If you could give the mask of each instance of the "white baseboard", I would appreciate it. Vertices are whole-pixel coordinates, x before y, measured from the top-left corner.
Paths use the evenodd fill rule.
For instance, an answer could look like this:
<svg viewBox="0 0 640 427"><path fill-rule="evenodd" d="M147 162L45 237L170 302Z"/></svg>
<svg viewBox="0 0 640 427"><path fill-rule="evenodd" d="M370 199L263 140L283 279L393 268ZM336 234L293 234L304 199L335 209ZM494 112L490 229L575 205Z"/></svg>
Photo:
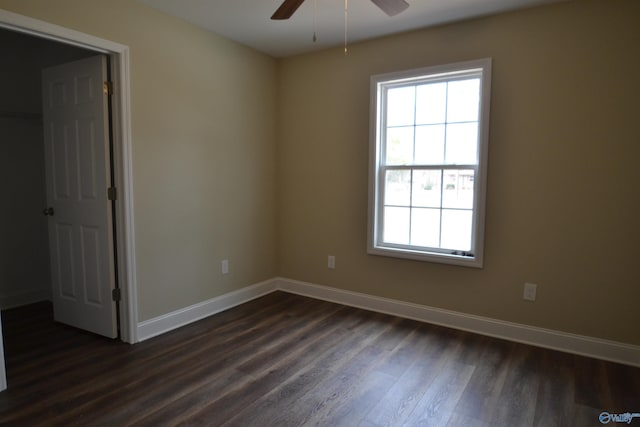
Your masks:
<svg viewBox="0 0 640 427"><path fill-rule="evenodd" d="M512 341L634 366L640 367L640 346L541 328L448 310L342 290L284 278L275 278L276 289L288 292L319 299L397 316Z"/></svg>
<svg viewBox="0 0 640 427"><path fill-rule="evenodd" d="M0 309L4 310L46 300L51 300L51 294L48 288L41 288L37 289L32 289L6 295L0 295Z"/></svg>
<svg viewBox="0 0 640 427"><path fill-rule="evenodd" d="M196 321L277 290L373 311L466 331L536 346L640 367L640 346L541 328L417 304L338 289L285 278L274 278L203 302L138 324L138 339L142 341Z"/></svg>
<svg viewBox="0 0 640 427"><path fill-rule="evenodd" d="M275 291L275 281L272 279L237 290L205 301L170 313L138 323L137 337L139 342L145 340L207 317Z"/></svg>

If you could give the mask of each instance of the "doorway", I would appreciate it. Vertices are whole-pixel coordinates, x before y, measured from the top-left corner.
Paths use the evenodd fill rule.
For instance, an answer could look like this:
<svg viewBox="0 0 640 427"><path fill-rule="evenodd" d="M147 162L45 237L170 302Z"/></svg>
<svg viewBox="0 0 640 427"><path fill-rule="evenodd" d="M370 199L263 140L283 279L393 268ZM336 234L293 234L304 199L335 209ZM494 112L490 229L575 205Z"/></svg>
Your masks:
<svg viewBox="0 0 640 427"><path fill-rule="evenodd" d="M132 343L137 342L137 316L133 230L129 103L128 82L128 47L19 15L0 10L0 36L23 46L29 45L32 52L30 59L25 58L28 49L18 48L16 55L10 58L34 69L102 53L110 58L112 79L119 89L114 93L112 101L113 156L114 181L118 196L115 203L114 216L118 225L116 238L118 271L117 276L121 291L121 308L119 316L122 341ZM32 84L13 86L25 96L14 95L15 107L8 111L0 111L13 120L14 132L21 132L31 138L41 133L38 129L40 107L34 109L33 105L34 89ZM47 265L43 263L43 253L48 256L46 246L39 248L39 261L29 260L40 263L40 277L32 282L40 284L14 297L13 306L35 299L46 299L50 294L50 282L42 284L44 276L51 275ZM4 369L4 353L0 339L0 391L7 387ZM31 153L22 154L34 156L32 169L43 163L43 156L39 156L40 151L34 146ZM43 240L42 234L36 230L44 227L36 225L33 241ZM33 194L33 203L43 207L39 194ZM39 180L38 175L44 173L42 168L32 176L35 185ZM38 147L44 147L41 139ZM37 212L42 216L42 207ZM40 68L37 72L39 82Z"/></svg>

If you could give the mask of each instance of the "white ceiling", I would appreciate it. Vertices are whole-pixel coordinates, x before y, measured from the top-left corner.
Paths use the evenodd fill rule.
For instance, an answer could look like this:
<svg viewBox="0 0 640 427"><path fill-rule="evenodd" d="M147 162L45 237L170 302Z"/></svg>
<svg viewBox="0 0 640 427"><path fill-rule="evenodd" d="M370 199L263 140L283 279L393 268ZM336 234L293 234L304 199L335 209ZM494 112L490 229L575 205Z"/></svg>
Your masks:
<svg viewBox="0 0 640 427"><path fill-rule="evenodd" d="M136 0L139 2L155 8L275 57L284 57L344 45L344 0L306 0L288 21L271 21L270 17L283 0ZM566 0L407 0L411 7L395 17L389 17L369 0L348 0L348 43L455 21ZM313 43L314 22L318 41Z"/></svg>

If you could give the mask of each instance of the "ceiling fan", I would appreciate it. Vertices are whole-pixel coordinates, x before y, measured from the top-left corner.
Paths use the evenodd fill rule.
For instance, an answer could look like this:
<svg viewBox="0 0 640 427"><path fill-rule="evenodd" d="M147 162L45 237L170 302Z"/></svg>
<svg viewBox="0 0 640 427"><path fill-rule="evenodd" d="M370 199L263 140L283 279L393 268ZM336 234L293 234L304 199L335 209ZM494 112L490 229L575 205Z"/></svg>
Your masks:
<svg viewBox="0 0 640 427"><path fill-rule="evenodd" d="M404 0L370 0L373 3L389 16L393 16L398 14L408 8L409 4ZM271 17L272 20L284 20L289 19L304 1L305 0L284 0L284 1Z"/></svg>

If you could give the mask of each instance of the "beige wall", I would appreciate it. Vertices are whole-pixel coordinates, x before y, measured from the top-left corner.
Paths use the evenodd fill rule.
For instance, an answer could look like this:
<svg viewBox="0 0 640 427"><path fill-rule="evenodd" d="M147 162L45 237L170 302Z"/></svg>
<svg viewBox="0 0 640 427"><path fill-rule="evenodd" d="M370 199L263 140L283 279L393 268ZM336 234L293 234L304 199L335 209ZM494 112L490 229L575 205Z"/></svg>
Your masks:
<svg viewBox="0 0 640 427"><path fill-rule="evenodd" d="M146 320L275 276L275 82L276 62L271 58L129 0L0 0L0 8L39 19L130 46L131 65L131 104L139 320ZM221 259L230 259L231 273L225 277L220 274Z"/></svg>
<svg viewBox="0 0 640 427"><path fill-rule="evenodd" d="M283 60L279 65L278 163L279 272L282 276L360 292L541 327L640 344L640 270L638 266L640 191L640 130L640 81L636 76L640 65L640 1L582 0L500 15L352 45L346 58L338 49ZM485 266L482 270L366 255L369 104L369 78L372 74L492 56L493 66L485 254ZM538 298L535 303L525 302L522 297L524 281L538 283ZM336 256L336 270L326 269L328 253Z"/></svg>

